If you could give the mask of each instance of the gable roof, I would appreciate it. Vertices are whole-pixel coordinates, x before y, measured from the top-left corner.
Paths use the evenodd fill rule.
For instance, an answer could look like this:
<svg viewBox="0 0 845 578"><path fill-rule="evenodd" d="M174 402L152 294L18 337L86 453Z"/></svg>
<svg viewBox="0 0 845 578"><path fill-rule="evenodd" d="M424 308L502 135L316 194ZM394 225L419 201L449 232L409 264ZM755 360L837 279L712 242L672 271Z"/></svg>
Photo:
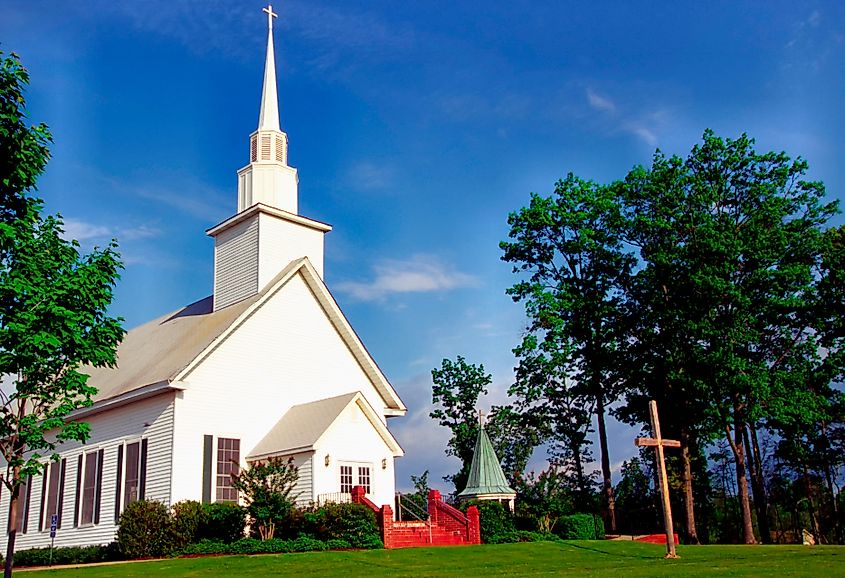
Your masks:
<svg viewBox="0 0 845 578"><path fill-rule="evenodd" d="M313 450L320 440L345 409L353 404L357 405L371 423L396 457L405 455L398 443L360 392L353 392L338 396L291 407L276 424L250 452L246 459L255 460L274 455L284 455Z"/></svg>
<svg viewBox="0 0 845 578"><path fill-rule="evenodd" d="M93 398L94 406L85 409L84 413L90 413L107 402L151 386L170 386L174 389L182 389L182 385L175 383L183 380L234 331L296 275L301 275L337 332L384 400L386 415L404 415L406 408L343 314L327 287L308 259L304 257L291 262L257 294L213 312L213 297L209 296L170 314L158 318L128 332L117 350L117 368L86 367L81 370L90 376L88 384L99 390Z"/></svg>
<svg viewBox="0 0 845 578"><path fill-rule="evenodd" d="M515 495L516 493L509 485L504 475L502 468L486 432L482 426L480 426L466 487L457 496L464 498L468 498L492 494L508 494Z"/></svg>

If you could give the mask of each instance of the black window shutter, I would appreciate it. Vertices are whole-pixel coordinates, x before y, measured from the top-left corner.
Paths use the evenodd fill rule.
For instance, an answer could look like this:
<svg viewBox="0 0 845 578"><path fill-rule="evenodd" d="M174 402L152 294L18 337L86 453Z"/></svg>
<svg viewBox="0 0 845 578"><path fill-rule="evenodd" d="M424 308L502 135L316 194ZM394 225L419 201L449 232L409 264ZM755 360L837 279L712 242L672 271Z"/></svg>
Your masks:
<svg viewBox="0 0 845 578"><path fill-rule="evenodd" d="M121 511L121 486L122 476L123 454L123 445L118 446L117 460L116 475L115 492L114 521L116 525L118 523Z"/></svg>
<svg viewBox="0 0 845 578"><path fill-rule="evenodd" d="M40 506L38 528L39 532L43 531L44 517L45 513L46 497L47 490L48 484L48 480L49 466L44 468L44 473L42 477L42 489L40 502Z"/></svg>
<svg viewBox="0 0 845 578"><path fill-rule="evenodd" d="M79 511L81 496L81 492L83 460L83 454L80 454L78 458L77 469L77 473L75 493L74 513L73 518L73 527L77 527L79 522Z"/></svg>
<svg viewBox="0 0 845 578"><path fill-rule="evenodd" d="M95 480L95 503L93 519L94 524L98 524L100 519L100 510L102 483L102 476L104 460L104 449L99 449L97 457L97 468Z"/></svg>
<svg viewBox="0 0 845 578"><path fill-rule="evenodd" d="M147 461L147 456L148 440L144 438L141 442L140 471L139 478L139 500L144 500L145 498L146 481Z"/></svg>
<svg viewBox="0 0 845 578"><path fill-rule="evenodd" d="M30 510L31 497L32 483L32 476L27 477L27 483L25 495L24 499L25 501L23 516L22 533L27 533L28 527L28 521Z"/></svg>
<svg viewBox="0 0 845 578"><path fill-rule="evenodd" d="M202 503L211 503L212 471L213 435L205 435L204 438L203 458Z"/></svg>
<svg viewBox="0 0 845 578"><path fill-rule="evenodd" d="M57 529L62 528L62 517L63 509L64 491L66 475L66 459L62 459L61 461L59 483L59 491L57 509Z"/></svg>

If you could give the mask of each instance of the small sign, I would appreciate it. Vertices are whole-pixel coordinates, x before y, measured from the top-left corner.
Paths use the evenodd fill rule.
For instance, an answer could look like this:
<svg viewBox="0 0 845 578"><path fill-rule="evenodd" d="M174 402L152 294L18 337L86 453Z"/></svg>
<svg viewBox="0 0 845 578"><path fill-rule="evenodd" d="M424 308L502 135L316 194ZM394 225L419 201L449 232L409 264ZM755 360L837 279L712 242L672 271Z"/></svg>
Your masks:
<svg viewBox="0 0 845 578"><path fill-rule="evenodd" d="M56 514L52 514L51 516L50 531L50 536L51 538L55 538L56 534L58 519L58 515Z"/></svg>

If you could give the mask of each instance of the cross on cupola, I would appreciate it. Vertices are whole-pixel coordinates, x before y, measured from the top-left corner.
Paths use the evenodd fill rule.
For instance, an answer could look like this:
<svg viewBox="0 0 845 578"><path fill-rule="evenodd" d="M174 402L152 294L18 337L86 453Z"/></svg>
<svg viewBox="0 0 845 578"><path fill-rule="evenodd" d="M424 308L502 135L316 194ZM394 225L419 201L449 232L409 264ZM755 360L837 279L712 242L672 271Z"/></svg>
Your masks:
<svg viewBox="0 0 845 578"><path fill-rule="evenodd" d="M278 14L274 13L271 4L267 4L269 5L267 7L262 9L263 12L267 13L268 17L268 28L272 30L272 19L278 17Z"/></svg>

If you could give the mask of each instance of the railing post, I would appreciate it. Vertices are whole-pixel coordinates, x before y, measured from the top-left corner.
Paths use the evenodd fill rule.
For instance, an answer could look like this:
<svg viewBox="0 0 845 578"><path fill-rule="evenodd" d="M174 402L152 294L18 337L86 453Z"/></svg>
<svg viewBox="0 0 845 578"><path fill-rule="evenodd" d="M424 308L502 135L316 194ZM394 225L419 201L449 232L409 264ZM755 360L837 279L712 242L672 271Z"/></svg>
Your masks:
<svg viewBox="0 0 845 578"><path fill-rule="evenodd" d="M352 494L352 502L356 504L360 504L364 503L365 494L365 490L363 486L356 486L352 488L351 496Z"/></svg>
<svg viewBox="0 0 845 578"><path fill-rule="evenodd" d="M437 506L438 502L442 502L442 497L440 492L435 489L430 489L428 496L428 506L429 520L431 523L436 525L438 522L438 508Z"/></svg>
<svg viewBox="0 0 845 578"><path fill-rule="evenodd" d="M477 507L473 505L468 508L466 513L467 521L467 544L481 544L480 529L480 516Z"/></svg>
<svg viewBox="0 0 845 578"><path fill-rule="evenodd" d="M382 531L382 539L385 549L389 549L393 547L393 513L391 507L388 505L383 505L380 514L380 523Z"/></svg>

